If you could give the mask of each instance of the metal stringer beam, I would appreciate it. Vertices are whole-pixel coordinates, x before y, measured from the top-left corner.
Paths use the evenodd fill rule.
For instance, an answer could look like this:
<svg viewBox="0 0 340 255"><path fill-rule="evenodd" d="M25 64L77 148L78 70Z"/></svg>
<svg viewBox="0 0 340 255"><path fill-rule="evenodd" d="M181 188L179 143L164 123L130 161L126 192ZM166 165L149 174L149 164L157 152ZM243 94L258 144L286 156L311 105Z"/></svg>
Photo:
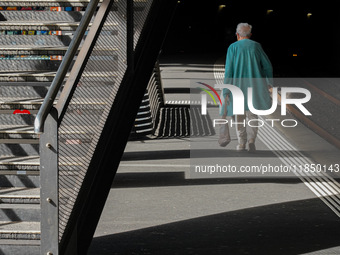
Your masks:
<svg viewBox="0 0 340 255"><path fill-rule="evenodd" d="M59 255L59 230L58 203L59 199L58 192L58 118L58 114L56 109L52 108L45 121L45 131L40 138L40 154L41 158L40 167L40 182L41 187L40 191L41 207L41 245L40 254Z"/></svg>

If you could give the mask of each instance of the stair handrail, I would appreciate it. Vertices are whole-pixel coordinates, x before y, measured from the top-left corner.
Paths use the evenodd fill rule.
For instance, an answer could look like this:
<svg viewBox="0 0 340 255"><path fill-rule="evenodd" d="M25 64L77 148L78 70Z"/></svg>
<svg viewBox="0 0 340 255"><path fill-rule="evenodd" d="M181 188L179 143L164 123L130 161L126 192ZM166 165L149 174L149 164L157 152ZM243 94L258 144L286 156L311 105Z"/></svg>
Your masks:
<svg viewBox="0 0 340 255"><path fill-rule="evenodd" d="M62 61L52 82L50 87L40 108L36 116L34 123L34 131L36 134L40 134L44 132L44 124L49 113L57 96L59 90L70 67L74 57L84 36L85 33L92 18L100 0L91 0L87 7L85 12L75 33L65 54Z"/></svg>

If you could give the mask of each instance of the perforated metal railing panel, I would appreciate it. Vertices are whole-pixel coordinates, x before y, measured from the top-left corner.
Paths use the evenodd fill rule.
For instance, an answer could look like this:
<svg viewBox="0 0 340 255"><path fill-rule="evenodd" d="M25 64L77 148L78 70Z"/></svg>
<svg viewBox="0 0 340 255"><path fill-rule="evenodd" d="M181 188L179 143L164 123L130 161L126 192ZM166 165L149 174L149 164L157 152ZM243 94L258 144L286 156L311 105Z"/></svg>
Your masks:
<svg viewBox="0 0 340 255"><path fill-rule="evenodd" d="M149 5L150 3L150 1L146 0L139 0L134 2L134 10L135 10L134 14L135 14L133 18L134 18L134 48L136 47L139 37L146 19L148 14L148 11L145 11L145 5Z"/></svg>
<svg viewBox="0 0 340 255"><path fill-rule="evenodd" d="M126 62L127 58L126 53L126 30L127 26L126 15L126 1L115 1L115 2L107 18L78 84L59 128L59 230L59 239L61 239L67 225L80 189L85 177L99 138L121 82L127 67ZM135 1L134 5L135 35L136 42L140 33L137 31L142 28L150 8L152 1Z"/></svg>

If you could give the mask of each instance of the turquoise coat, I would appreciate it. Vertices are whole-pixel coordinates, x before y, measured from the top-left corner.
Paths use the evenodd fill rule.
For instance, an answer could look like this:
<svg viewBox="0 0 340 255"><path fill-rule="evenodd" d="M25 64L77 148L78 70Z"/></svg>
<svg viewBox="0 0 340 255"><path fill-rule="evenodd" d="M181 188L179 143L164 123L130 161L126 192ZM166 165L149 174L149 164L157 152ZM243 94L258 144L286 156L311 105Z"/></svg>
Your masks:
<svg viewBox="0 0 340 255"><path fill-rule="evenodd" d="M253 87L253 104L255 109L260 110L266 110L271 108L272 103L268 87L273 85L273 74L271 62L263 50L260 44L250 39L244 39L231 44L228 49L226 60L224 84L231 84L237 86L243 91L244 97L244 107L245 111L249 111L248 104L248 87ZM227 106L227 116L233 116L233 96L229 89L223 89L221 93L223 97L223 104L220 108L220 115L223 115L224 104L225 100L224 99L226 95L229 95L229 103Z"/></svg>

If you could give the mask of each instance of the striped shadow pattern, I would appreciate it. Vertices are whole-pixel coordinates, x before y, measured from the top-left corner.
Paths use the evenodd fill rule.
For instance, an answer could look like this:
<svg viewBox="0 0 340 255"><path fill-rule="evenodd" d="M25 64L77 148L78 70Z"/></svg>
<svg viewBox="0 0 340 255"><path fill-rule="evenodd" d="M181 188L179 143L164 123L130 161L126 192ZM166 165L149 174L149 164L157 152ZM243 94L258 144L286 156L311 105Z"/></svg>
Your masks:
<svg viewBox="0 0 340 255"><path fill-rule="evenodd" d="M340 218L340 184L325 171L309 171L307 167L303 166L319 165L318 164L303 154L277 131L268 124L263 117L259 116L260 119L264 122L264 126L261 128L261 132L258 133L258 138L280 159L283 164L289 168L293 168L297 167L296 171L293 171L296 176L319 198ZM217 83L223 85L224 65L216 63L214 67L214 75Z"/></svg>
<svg viewBox="0 0 340 255"><path fill-rule="evenodd" d="M181 137L200 136L210 136L215 135L215 131L213 127L211 119L209 115L202 115L201 110L199 106L169 106L160 108L159 120L155 129L154 135L159 138Z"/></svg>

